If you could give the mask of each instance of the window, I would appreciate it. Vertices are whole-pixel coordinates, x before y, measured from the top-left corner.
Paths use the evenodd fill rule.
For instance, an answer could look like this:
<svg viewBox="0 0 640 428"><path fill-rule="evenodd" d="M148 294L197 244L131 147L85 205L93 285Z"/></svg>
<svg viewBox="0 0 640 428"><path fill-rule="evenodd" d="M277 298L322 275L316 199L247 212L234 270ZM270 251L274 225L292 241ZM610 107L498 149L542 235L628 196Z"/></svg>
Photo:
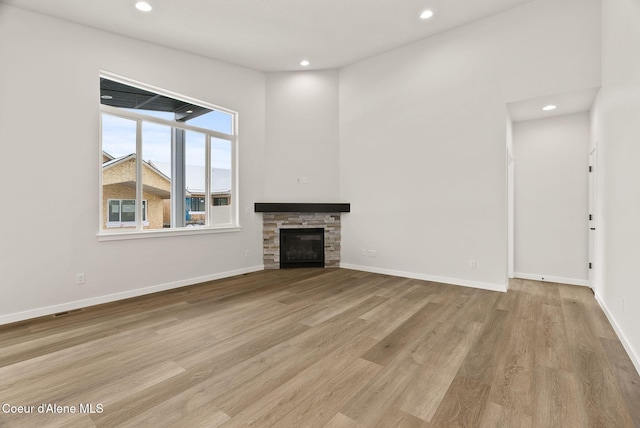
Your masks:
<svg viewBox="0 0 640 428"><path fill-rule="evenodd" d="M237 207L230 202L237 199L234 176L237 139L236 133L237 113L139 84L134 85L122 79L103 75L100 79L101 121L101 185L102 203L101 218L102 230L111 233L122 227L128 231L233 227L238 223Z"/></svg>
<svg viewBox="0 0 640 428"><path fill-rule="evenodd" d="M203 197L190 197L192 198L187 198L187 203L190 208L189 207L190 212L204 212L205 210L205 198Z"/></svg>
<svg viewBox="0 0 640 428"><path fill-rule="evenodd" d="M137 200L125 199L126 200L108 199L108 213L107 228L123 227L132 227L136 225L136 221L135 216L136 212L135 205ZM147 212L147 200L142 200L142 220L143 224L148 225L146 216Z"/></svg>
<svg viewBox="0 0 640 428"><path fill-rule="evenodd" d="M213 205L216 206L224 206L229 205L229 198L227 197L214 197L213 200Z"/></svg>

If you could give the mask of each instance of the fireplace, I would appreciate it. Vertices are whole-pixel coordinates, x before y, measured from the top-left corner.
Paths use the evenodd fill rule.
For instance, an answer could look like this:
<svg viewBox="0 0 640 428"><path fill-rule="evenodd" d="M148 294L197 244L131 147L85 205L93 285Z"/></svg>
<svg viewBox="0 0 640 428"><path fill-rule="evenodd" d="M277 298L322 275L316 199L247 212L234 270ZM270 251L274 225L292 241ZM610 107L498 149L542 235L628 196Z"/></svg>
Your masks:
<svg viewBox="0 0 640 428"><path fill-rule="evenodd" d="M309 266L331 268L340 268L341 230L341 214L350 212L350 203L255 203L255 211L263 214L263 257L265 269L278 269L282 267L304 267ZM280 262L286 260L286 252L281 252L281 232L294 228L296 232L317 229L324 232L318 235L323 241L313 238L306 237L298 241L312 241L303 243L319 249L318 260L297 262L290 265L286 262L282 266Z"/></svg>
<svg viewBox="0 0 640 428"><path fill-rule="evenodd" d="M280 268L325 267L324 246L324 228L282 228L280 231Z"/></svg>

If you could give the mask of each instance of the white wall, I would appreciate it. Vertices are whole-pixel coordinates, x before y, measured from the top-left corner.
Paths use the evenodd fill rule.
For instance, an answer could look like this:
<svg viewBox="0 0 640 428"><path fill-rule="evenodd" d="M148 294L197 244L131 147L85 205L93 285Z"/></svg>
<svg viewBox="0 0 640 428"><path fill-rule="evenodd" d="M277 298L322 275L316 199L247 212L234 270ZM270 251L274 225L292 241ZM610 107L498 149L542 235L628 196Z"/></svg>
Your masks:
<svg viewBox="0 0 640 428"><path fill-rule="evenodd" d="M265 104L265 77L261 73L54 19L0 4L0 137L3 161L0 170L0 191L4 200L0 216L0 278L1 285L0 323L7 322L163 288L167 288L262 267L261 217L252 210L253 202L263 199ZM99 160L99 70L105 70L181 94L239 111L241 232L108 242L97 242L99 205L98 194ZM86 286L75 285L75 275L81 272L86 274ZM251 257L243 257L248 248Z"/></svg>
<svg viewBox="0 0 640 428"><path fill-rule="evenodd" d="M352 212L344 217L342 255L343 266L504 290L507 282L507 237L505 104L511 101L600 86L600 2L596 0L538 0L504 13L395 50L345 68L340 72L340 199L352 203ZM362 249L377 249L377 258L362 255ZM476 259L477 269L469 269L469 259Z"/></svg>
<svg viewBox="0 0 640 428"><path fill-rule="evenodd" d="M334 70L316 71L269 73L266 79L266 142L267 146L265 186L265 202L338 202L339 195L338 146L338 72Z"/></svg>
<svg viewBox="0 0 640 428"><path fill-rule="evenodd" d="M604 231L604 264L603 283L596 288L598 298L604 306L640 372L640 293L638 269L640 257L640 141L640 24L640 3L636 0L603 0L602 19L602 87L596 108L597 121L595 138L598 142L600 173L602 187L600 202L603 206L603 216L599 225Z"/></svg>
<svg viewBox="0 0 640 428"><path fill-rule="evenodd" d="M590 138L590 120L588 112L513 123L513 139L515 167L515 277L588 286L588 158Z"/></svg>

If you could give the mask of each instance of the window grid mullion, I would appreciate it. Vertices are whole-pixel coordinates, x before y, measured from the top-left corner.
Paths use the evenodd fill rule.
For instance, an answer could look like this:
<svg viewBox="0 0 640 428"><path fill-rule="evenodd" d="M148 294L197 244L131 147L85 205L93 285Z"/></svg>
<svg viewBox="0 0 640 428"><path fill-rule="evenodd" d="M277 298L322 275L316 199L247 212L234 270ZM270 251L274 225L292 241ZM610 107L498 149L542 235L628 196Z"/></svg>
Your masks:
<svg viewBox="0 0 640 428"><path fill-rule="evenodd" d="M212 211L211 202L212 204L211 195L211 137L209 134L205 134L205 226L210 226L212 223L211 219Z"/></svg>
<svg viewBox="0 0 640 428"><path fill-rule="evenodd" d="M142 212L143 188L143 174L142 170L143 166L142 157L142 120L138 119L136 122L136 187L135 210L135 220L136 230L143 230Z"/></svg>

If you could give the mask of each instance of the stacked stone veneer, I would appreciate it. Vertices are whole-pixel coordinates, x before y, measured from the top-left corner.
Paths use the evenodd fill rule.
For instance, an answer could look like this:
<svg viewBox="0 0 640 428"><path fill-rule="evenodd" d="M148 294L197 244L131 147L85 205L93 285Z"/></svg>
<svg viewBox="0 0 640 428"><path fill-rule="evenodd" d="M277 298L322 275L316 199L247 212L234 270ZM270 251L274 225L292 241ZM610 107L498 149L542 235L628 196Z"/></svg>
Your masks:
<svg viewBox="0 0 640 428"><path fill-rule="evenodd" d="M325 267L329 268L333 267L337 268L340 264L340 251L341 229L340 213L273 213L263 212L263 245L264 263L265 269L280 269L280 229L307 228L324 228L324 245Z"/></svg>

